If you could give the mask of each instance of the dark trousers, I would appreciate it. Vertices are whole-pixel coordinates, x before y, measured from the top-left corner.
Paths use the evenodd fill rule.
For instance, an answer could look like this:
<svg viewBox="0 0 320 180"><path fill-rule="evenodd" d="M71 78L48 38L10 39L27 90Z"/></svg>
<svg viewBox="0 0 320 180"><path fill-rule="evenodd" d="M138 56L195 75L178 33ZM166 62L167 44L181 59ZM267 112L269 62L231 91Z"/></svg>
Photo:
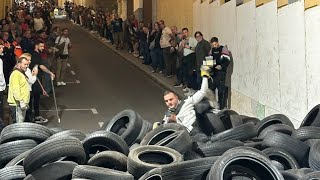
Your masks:
<svg viewBox="0 0 320 180"><path fill-rule="evenodd" d="M183 73L181 74L183 74L183 78L184 84L185 84L189 87L193 88L195 87L191 87L190 81L191 81L192 76L194 72L192 71L195 69L195 65L196 59L195 53L192 53L186 56L184 56L183 63L183 70L182 68Z"/></svg>
<svg viewBox="0 0 320 180"><path fill-rule="evenodd" d="M152 66L153 70L157 70L158 67L160 71L163 71L164 67L163 57L162 50L161 48L155 48L151 50Z"/></svg>
<svg viewBox="0 0 320 180"><path fill-rule="evenodd" d="M170 53L170 48L172 47L168 47L163 49L163 55L165 63L165 75L167 75L167 76L175 74L176 70L176 62L177 56L176 58L176 53Z"/></svg>
<svg viewBox="0 0 320 180"><path fill-rule="evenodd" d="M40 115L40 109L39 111L40 103L40 98L41 88L38 82L36 81L32 86L32 92L30 92L30 97L29 108L26 113L26 117L25 121L30 122L34 122L34 117L36 117Z"/></svg>
<svg viewBox="0 0 320 180"><path fill-rule="evenodd" d="M148 45L148 43L144 41L141 41L140 44L141 54L144 58L144 64L150 64L151 62L150 51Z"/></svg>
<svg viewBox="0 0 320 180"><path fill-rule="evenodd" d="M212 87L209 88L213 90L214 92L216 88L218 91L218 101L220 109L222 109L226 107L226 103L228 94L228 89L225 84L226 72L215 72L213 76L214 83L213 81Z"/></svg>
<svg viewBox="0 0 320 180"><path fill-rule="evenodd" d="M3 91L0 91L0 133L5 126L3 120L3 106L4 108L3 103L3 95L4 95Z"/></svg>

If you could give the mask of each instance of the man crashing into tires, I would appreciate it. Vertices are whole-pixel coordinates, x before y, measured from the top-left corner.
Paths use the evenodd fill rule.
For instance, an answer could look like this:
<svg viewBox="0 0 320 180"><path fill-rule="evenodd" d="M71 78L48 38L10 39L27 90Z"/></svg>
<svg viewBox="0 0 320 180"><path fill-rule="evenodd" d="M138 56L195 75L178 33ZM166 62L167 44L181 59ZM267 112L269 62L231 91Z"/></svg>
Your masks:
<svg viewBox="0 0 320 180"><path fill-rule="evenodd" d="M198 91L193 95L184 100L180 100L178 96L174 92L170 91L166 91L164 94L164 100L168 108L168 109L162 122L163 124L170 123L177 123L183 125L187 129L191 136L196 135L194 134L198 133L198 129L196 126L196 113L194 109L194 105L195 105L201 101L205 96L208 89L208 78L212 78L210 76L210 72L211 68L207 66L202 66L201 69L201 75L203 79L202 80L201 89ZM155 128L161 123L155 123L153 128Z"/></svg>

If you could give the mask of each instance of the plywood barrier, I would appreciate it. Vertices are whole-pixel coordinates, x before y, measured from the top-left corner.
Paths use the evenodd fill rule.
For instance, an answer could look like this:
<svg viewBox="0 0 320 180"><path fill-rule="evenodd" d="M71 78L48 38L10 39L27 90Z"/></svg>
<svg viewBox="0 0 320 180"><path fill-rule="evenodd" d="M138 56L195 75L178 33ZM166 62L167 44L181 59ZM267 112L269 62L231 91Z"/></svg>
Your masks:
<svg viewBox="0 0 320 180"><path fill-rule="evenodd" d="M308 9L313 7L318 6L320 5L320 0L305 0L305 9Z"/></svg>

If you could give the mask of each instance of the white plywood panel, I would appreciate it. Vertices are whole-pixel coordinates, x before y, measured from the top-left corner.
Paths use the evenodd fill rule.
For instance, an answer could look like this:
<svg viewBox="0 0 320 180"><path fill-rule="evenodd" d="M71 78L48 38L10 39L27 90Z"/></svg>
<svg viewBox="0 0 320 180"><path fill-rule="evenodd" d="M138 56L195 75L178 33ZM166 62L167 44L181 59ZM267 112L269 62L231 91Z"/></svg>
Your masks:
<svg viewBox="0 0 320 180"><path fill-rule="evenodd" d="M237 7L237 16L236 14L237 20L237 42L236 40L238 51L238 59L234 60L234 65L232 83L232 87L247 96L254 99L254 100L258 101L259 97L258 80L259 73L257 68L256 51L256 26L255 11L256 7L255 5L255 1L251 1L249 2Z"/></svg>
<svg viewBox="0 0 320 180"><path fill-rule="evenodd" d="M307 78L308 110L311 110L315 105L320 104L320 44L319 46L320 40L320 6L319 6L306 10L305 12L306 46L306 56Z"/></svg>
<svg viewBox="0 0 320 180"><path fill-rule="evenodd" d="M265 105L272 107L276 109L280 109L280 91L279 78L278 43L278 34L277 11L277 4L276 0L271 2L257 8L256 9L256 16L257 46L256 50L257 70L259 73L258 78L259 102Z"/></svg>
<svg viewBox="0 0 320 180"><path fill-rule="evenodd" d="M297 2L289 5L282 8L278 10L279 38L279 51L280 73L281 104L281 107L280 111L293 117L296 119L303 119L307 110L307 98L306 75L305 48L304 2L302 0Z"/></svg>

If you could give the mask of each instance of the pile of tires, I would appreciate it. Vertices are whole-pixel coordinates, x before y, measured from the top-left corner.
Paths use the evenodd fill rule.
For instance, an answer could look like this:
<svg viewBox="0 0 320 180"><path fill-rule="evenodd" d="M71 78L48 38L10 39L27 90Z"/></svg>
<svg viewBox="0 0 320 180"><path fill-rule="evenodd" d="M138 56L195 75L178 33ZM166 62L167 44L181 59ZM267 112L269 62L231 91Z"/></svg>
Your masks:
<svg viewBox="0 0 320 180"><path fill-rule="evenodd" d="M19 179L24 180L59 180L82 179L101 180L105 179L134 180L219 180L243 179L262 180L320 180L320 104L309 112L298 129L294 128L289 118L281 114L276 114L260 120L256 118L239 115L233 110L223 110L217 113L205 112L198 118L199 132L192 136L183 126L173 123L161 125L153 130L152 125L133 110L125 110L118 113L100 129L89 134L76 130L70 130L58 128L48 128L41 125L30 123L20 123L10 125L4 128L0 135L0 180L7 180Z"/></svg>

